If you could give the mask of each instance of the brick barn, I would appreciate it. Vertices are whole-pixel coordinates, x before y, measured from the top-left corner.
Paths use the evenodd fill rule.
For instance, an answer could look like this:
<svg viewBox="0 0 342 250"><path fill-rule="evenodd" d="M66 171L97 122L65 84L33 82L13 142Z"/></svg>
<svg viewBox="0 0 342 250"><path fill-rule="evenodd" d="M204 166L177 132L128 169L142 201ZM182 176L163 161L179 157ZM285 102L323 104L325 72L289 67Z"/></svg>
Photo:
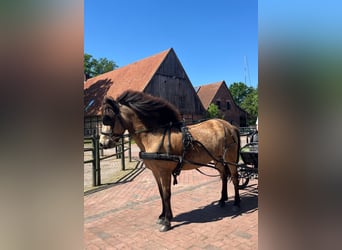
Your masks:
<svg viewBox="0 0 342 250"><path fill-rule="evenodd" d="M180 111L185 120L195 120L203 118L206 111L176 54L172 48L166 50L128 65L89 79L84 84L84 134L87 135L97 133L101 122L101 108L102 100L106 94L115 98L128 89L145 92L154 96L161 97L167 100L176 106Z"/></svg>
<svg viewBox="0 0 342 250"><path fill-rule="evenodd" d="M230 92L225 82L226 81L222 81L204 85L197 87L197 93L206 111L211 103L212 103L218 106L219 111L223 118L234 125L239 127L243 127L247 126L247 119L248 113L240 108L234 101Z"/></svg>

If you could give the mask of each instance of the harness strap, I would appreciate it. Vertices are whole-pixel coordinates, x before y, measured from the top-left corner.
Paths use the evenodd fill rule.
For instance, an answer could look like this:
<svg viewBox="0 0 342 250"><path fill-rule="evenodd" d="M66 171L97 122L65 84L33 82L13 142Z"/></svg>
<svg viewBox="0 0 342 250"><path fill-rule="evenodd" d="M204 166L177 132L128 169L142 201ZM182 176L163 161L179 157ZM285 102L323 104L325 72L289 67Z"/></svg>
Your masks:
<svg viewBox="0 0 342 250"><path fill-rule="evenodd" d="M169 154L171 149L170 150L171 146L171 134L172 122L171 122L168 129L168 139L167 150L167 154Z"/></svg>
<svg viewBox="0 0 342 250"><path fill-rule="evenodd" d="M164 130L163 134L162 139L158 147L157 153L158 151L159 153L162 146L163 146L166 133L168 129L168 128L167 126ZM167 153L169 153L168 151Z"/></svg>
<svg viewBox="0 0 342 250"><path fill-rule="evenodd" d="M183 157L179 157L179 160L177 164L175 169L173 170L172 174L174 178L173 185L174 185L178 184L177 177L180 173L183 165Z"/></svg>
<svg viewBox="0 0 342 250"><path fill-rule="evenodd" d="M191 134L186 126L181 126L182 137L183 151L182 155L183 156L179 157L179 160L175 168L172 173L174 180L173 185L175 185L178 183L177 178L181 171L184 163L183 159L184 159L187 152L189 148L192 144L193 140L193 138Z"/></svg>
<svg viewBox="0 0 342 250"><path fill-rule="evenodd" d="M180 157L181 156L176 155L172 155L163 153L153 153L143 152L139 152L139 156L141 159L154 160L160 160L173 161L178 162Z"/></svg>
<svg viewBox="0 0 342 250"><path fill-rule="evenodd" d="M183 156L176 155L172 155L164 153L154 153L142 152L143 151L139 152L139 156L141 159L154 160L161 160L170 161L179 162L181 157ZM212 164L208 163L208 164L197 162L192 161L185 159L181 159L183 160L183 164L186 163L193 164L191 165L196 165L202 167L204 166L218 170L217 169L214 164Z"/></svg>

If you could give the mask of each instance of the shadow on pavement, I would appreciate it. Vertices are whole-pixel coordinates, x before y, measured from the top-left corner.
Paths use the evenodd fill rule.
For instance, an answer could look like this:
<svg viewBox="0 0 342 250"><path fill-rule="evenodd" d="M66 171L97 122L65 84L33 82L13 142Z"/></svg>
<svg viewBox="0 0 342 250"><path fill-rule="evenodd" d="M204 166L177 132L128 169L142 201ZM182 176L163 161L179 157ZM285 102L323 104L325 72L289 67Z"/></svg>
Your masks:
<svg viewBox="0 0 342 250"><path fill-rule="evenodd" d="M238 216L242 216L247 213L251 213L258 210L258 192L256 187L251 186L246 188L247 192L241 192L240 194L241 200L240 209L237 211L234 210L233 205L233 199L227 202L224 207L220 207L217 200L208 205L203 207L180 214L174 217L172 221L181 223L173 226L172 229L184 225L194 223L204 223L216 221L231 217L233 219Z"/></svg>
<svg viewBox="0 0 342 250"><path fill-rule="evenodd" d="M130 171L125 175L119 179L114 182L110 182L94 188L90 190L84 192L84 196L98 192L112 187L118 185L124 184L132 181L141 173L145 170L145 166L144 168L142 161L138 161L136 167Z"/></svg>

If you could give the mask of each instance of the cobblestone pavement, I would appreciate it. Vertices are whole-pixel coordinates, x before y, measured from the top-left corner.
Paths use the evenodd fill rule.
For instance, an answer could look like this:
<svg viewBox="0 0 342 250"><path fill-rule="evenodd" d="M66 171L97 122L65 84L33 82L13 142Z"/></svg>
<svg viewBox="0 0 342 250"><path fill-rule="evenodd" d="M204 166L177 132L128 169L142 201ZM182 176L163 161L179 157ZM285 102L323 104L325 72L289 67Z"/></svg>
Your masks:
<svg viewBox="0 0 342 250"><path fill-rule="evenodd" d="M140 165L138 174L134 180L112 186L101 191L84 196L84 249L214 249L258 249L258 180L251 180L247 188L240 190L241 202L241 209L238 213L232 210L233 194L233 185L229 182L228 188L229 200L224 208L217 206L217 201L220 197L221 182L219 177L207 177L194 170L188 171L182 171L178 179L178 184L172 187L172 196L171 200L174 217L171 230L163 233L158 231L157 218L161 212L161 202L156 184L151 171ZM216 170L202 168L207 174L216 174Z"/></svg>

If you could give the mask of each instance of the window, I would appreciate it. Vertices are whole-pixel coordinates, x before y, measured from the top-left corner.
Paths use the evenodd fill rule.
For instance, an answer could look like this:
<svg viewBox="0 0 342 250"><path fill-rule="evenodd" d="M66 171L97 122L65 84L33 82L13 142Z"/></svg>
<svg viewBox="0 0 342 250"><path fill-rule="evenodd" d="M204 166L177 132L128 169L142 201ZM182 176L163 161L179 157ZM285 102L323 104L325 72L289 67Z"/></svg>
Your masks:
<svg viewBox="0 0 342 250"><path fill-rule="evenodd" d="M227 110L230 110L230 102L228 101L227 100L226 105Z"/></svg>
<svg viewBox="0 0 342 250"><path fill-rule="evenodd" d="M102 122L102 120L101 116L93 116L91 117L85 117L84 120L84 135L89 135L96 134L94 135L98 134L98 131L100 131Z"/></svg>
<svg viewBox="0 0 342 250"><path fill-rule="evenodd" d="M219 110L220 108L221 110L221 103L218 99L216 102L216 104Z"/></svg>

